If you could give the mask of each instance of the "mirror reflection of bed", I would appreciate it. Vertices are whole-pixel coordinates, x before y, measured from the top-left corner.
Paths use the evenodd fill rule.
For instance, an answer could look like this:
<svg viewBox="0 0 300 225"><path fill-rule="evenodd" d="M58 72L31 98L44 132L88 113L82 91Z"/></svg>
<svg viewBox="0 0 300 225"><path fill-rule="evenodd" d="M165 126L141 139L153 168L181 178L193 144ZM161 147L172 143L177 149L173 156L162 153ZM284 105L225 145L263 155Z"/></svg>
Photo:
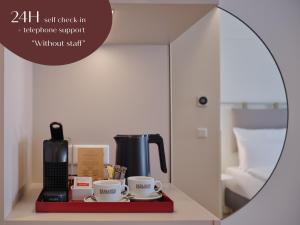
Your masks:
<svg viewBox="0 0 300 225"><path fill-rule="evenodd" d="M222 127L224 131L227 129L227 136L222 134L222 150L228 149L226 159L223 158L223 162L228 164L223 169L222 178L221 176L224 194L224 215L229 214L239 209L250 201L264 185L270 176L277 163L283 147L286 132L287 118L287 111L282 103L283 108L261 109L257 109L237 108L235 103L233 107L228 104L222 104L223 112L223 120L227 120L227 124L224 122ZM266 106L269 104L258 104L262 106ZM229 126L228 121L232 123ZM228 116L232 118L226 118Z"/></svg>
<svg viewBox="0 0 300 225"><path fill-rule="evenodd" d="M223 200L223 218L240 209L252 199L266 183L273 171L280 157L283 147L286 134L287 124L287 105L284 85L281 78L280 73L273 59L268 50L251 30L238 20L225 12L221 12L221 99L220 103L221 131L221 146L222 168L221 181Z"/></svg>

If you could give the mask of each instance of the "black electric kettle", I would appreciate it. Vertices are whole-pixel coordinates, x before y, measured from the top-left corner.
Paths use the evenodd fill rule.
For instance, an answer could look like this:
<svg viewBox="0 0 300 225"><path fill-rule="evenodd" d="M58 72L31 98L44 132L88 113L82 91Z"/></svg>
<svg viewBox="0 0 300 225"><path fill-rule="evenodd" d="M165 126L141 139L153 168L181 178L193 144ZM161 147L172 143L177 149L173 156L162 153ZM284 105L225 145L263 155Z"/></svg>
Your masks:
<svg viewBox="0 0 300 225"><path fill-rule="evenodd" d="M118 135L114 137L117 145L116 152L116 165L119 165L127 167L126 178L132 176L149 176L150 174L149 144L153 143L158 145L160 164L161 170L165 173L167 172L167 168L166 164L163 138L158 134L150 134L148 135Z"/></svg>

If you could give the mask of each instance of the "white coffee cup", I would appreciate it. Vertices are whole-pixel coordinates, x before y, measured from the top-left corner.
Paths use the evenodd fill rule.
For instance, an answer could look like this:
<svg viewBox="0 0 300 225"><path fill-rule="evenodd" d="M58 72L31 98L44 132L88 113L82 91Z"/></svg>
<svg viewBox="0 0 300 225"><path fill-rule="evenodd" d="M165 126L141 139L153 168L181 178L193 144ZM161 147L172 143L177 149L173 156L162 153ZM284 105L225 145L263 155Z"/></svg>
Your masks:
<svg viewBox="0 0 300 225"><path fill-rule="evenodd" d="M118 202L129 193L129 189L127 185L123 184L121 184L121 181L117 180L98 180L100 181L95 181L93 184L94 191L94 195L97 201L100 202ZM125 190L123 193L121 191Z"/></svg>
<svg viewBox="0 0 300 225"><path fill-rule="evenodd" d="M155 193L160 192L162 189L162 183L158 180L153 179L155 178L144 176L134 176L128 178L128 183L129 189L131 194L137 197L148 197ZM155 185L158 188L156 189L155 190Z"/></svg>

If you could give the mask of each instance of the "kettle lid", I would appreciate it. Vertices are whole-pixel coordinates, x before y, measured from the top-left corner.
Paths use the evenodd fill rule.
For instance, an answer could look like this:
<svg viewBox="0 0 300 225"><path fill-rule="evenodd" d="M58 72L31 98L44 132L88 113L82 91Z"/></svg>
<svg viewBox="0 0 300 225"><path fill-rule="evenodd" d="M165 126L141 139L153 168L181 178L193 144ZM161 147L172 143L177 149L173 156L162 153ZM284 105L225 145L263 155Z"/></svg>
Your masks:
<svg viewBox="0 0 300 225"><path fill-rule="evenodd" d="M135 138L140 138L145 137L150 135L146 134L142 134L138 135L137 134L133 135L117 135L113 138L115 139L119 139L126 138L130 139Z"/></svg>

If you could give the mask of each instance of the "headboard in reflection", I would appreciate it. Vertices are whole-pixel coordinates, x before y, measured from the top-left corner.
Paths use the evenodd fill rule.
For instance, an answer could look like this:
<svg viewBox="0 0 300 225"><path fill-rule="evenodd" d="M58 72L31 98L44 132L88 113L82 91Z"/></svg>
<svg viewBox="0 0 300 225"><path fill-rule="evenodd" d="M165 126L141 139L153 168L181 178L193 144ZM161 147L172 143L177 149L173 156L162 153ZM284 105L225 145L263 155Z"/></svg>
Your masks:
<svg viewBox="0 0 300 225"><path fill-rule="evenodd" d="M281 153L283 147L286 134L287 122L287 107L286 103L273 103L269 102L265 103L244 103L221 103L221 135L222 165L222 174L224 201L224 211L228 213L234 212L249 202L264 185L269 178L276 165Z"/></svg>

